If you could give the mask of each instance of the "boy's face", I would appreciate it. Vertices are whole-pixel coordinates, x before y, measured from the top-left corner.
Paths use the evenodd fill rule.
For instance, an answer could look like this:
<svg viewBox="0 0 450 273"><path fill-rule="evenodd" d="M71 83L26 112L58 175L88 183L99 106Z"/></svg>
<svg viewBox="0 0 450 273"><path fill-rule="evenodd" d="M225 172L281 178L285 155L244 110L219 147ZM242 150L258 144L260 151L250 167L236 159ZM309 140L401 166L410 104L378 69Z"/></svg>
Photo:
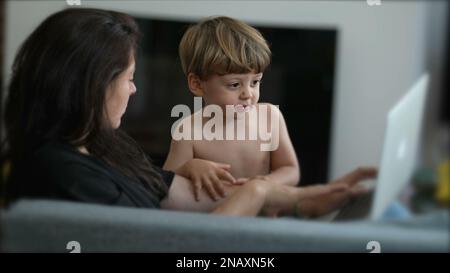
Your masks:
<svg viewBox="0 0 450 273"><path fill-rule="evenodd" d="M218 105L225 111L227 105L231 105L239 112L248 112L256 105L259 99L260 89L260 83L264 73L248 73L246 74L237 74L215 75L211 76L205 81L200 80L200 93L207 105L214 104Z"/></svg>

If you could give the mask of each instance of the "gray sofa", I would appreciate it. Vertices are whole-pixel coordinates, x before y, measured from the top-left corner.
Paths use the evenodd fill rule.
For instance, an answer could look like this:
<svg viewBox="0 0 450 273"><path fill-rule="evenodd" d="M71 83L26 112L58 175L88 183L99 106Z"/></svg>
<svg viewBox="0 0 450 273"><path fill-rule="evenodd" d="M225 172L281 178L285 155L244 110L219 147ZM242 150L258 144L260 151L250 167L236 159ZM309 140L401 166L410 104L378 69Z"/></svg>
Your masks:
<svg viewBox="0 0 450 273"><path fill-rule="evenodd" d="M334 223L286 218L271 219L263 218L232 217L147 209L142 209L46 200L22 200L1 213L1 252L70 252L66 248L70 241L78 241L82 252L261 252L370 252L366 248L369 241L378 241L381 252L449 252L449 211L441 211L401 221L381 221L377 222L361 221Z"/></svg>

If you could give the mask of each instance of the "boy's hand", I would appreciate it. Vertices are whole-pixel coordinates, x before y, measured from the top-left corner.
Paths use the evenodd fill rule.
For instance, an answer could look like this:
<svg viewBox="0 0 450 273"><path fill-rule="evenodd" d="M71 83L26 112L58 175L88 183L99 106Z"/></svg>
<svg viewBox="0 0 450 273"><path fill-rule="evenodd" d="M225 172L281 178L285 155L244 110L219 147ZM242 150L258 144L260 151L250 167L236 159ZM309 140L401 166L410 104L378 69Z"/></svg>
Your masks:
<svg viewBox="0 0 450 273"><path fill-rule="evenodd" d="M219 163L211 161L199 159L192 159L187 162L178 170L179 174L189 179L193 182L194 190L194 197L198 202L201 189L204 188L211 198L216 201L221 197L226 197L225 190L223 184L223 180L228 181L232 184L236 182L235 178L231 175L229 171L232 167L228 164Z"/></svg>
<svg viewBox="0 0 450 273"><path fill-rule="evenodd" d="M247 182L251 180L257 179L262 180L269 181L269 178L266 176L259 175L257 176L252 177L248 178L246 177L238 178L235 183L236 184L241 185L246 183Z"/></svg>

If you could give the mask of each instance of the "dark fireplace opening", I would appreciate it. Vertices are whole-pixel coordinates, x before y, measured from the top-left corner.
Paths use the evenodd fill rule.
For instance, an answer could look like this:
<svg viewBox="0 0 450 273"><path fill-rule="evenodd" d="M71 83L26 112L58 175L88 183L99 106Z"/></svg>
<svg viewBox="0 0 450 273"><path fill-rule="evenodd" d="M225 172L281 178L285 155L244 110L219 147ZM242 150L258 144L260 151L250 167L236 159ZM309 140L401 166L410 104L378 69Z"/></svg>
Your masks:
<svg viewBox="0 0 450 273"><path fill-rule="evenodd" d="M254 27L259 29L269 43L273 54L271 65L265 72L261 89L260 101L278 105L285 118L290 136L301 166L301 185L320 183L327 181L331 132L331 122L334 88L337 36L337 30L332 29L299 28L275 27L258 25ZM128 110L123 119L122 128L134 138L151 157L156 165L162 166L167 155L170 145L172 124L179 118L171 117L171 109L178 104L186 104L193 110L193 97L188 89L178 56L178 44L185 30L192 23L178 21L136 18L143 34L143 39L136 62L137 67L135 79L138 90L130 99Z"/></svg>

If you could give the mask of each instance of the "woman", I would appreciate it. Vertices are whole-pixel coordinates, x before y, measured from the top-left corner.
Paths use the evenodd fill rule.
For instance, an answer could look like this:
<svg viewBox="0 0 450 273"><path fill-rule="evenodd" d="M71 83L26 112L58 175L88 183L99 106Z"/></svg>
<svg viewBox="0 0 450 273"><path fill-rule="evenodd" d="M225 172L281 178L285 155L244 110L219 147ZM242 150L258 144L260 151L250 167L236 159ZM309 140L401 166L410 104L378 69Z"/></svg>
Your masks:
<svg viewBox="0 0 450 273"><path fill-rule="evenodd" d="M11 172L7 182L7 200L12 201L21 198L50 198L116 205L153 208L178 208L193 202L193 194L184 189L192 186L190 181L179 174L189 177L189 173L213 162L190 161L174 173L162 170L154 166L135 142L118 128L127 106L128 98L137 91L133 81L135 56L140 34L137 25L131 17L123 13L94 9L67 9L51 15L30 35L21 47L14 61L11 82L5 110L6 137L5 146L7 151L4 158L11 162ZM223 194L229 196L216 203L206 198L208 192L202 191L196 209L227 215L253 216L263 212L267 214L287 214L300 213L306 216L318 216L329 212L343 205L353 196L362 193L355 185L358 181L375 175L376 170L368 168L358 170L329 185L300 188L276 186L257 177L242 185L229 185Z"/></svg>

